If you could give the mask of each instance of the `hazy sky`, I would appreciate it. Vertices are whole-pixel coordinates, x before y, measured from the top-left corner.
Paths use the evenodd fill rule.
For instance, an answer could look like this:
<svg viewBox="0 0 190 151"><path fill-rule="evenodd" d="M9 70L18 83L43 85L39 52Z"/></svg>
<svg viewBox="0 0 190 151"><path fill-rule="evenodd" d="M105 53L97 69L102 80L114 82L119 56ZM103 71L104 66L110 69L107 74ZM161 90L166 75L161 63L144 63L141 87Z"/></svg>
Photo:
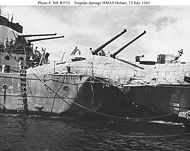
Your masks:
<svg viewBox="0 0 190 151"><path fill-rule="evenodd" d="M96 48L126 28L127 32L103 50L110 51L114 51L121 47L145 30L147 33L128 47L121 53L120 52L119 57L128 60L134 60L135 55L144 54L148 60L156 60L156 56L161 53L172 54L177 54L178 49L184 49L184 54L181 59L183 61L190 61L190 6L159 6L123 7L82 7L72 6L68 7L62 6L11 6L5 6L1 7L3 14L14 14L14 22L19 22L24 28L24 33L28 34L37 33L54 33L63 34L65 37L61 39L52 40L40 42L36 42L35 45L44 46L51 53L50 58L52 60L61 60L61 57L64 51L71 51L76 45L80 49Z"/></svg>

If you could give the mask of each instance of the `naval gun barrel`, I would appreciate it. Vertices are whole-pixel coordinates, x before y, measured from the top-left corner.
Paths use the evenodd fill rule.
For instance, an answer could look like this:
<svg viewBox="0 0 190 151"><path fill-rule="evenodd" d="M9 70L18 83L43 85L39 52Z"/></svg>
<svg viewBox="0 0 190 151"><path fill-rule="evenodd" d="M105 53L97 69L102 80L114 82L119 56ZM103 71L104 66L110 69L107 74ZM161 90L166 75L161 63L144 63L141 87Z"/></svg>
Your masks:
<svg viewBox="0 0 190 151"><path fill-rule="evenodd" d="M27 41L29 42L34 42L44 40L52 39L63 38L65 36L57 36L55 37L49 37L45 38L31 39Z"/></svg>
<svg viewBox="0 0 190 151"><path fill-rule="evenodd" d="M123 31L108 41L96 49L92 51L92 54L95 55L101 50L113 41L119 37L127 31L125 28Z"/></svg>
<svg viewBox="0 0 190 151"><path fill-rule="evenodd" d="M53 34L24 34L26 35L22 34L23 35L18 35L18 37L28 37L41 36L54 36L58 34L55 33Z"/></svg>
<svg viewBox="0 0 190 151"><path fill-rule="evenodd" d="M145 34L146 34L146 31L145 31L133 39L125 45L118 50L112 54L111 53L111 57L115 58L118 53L119 53L132 43Z"/></svg>

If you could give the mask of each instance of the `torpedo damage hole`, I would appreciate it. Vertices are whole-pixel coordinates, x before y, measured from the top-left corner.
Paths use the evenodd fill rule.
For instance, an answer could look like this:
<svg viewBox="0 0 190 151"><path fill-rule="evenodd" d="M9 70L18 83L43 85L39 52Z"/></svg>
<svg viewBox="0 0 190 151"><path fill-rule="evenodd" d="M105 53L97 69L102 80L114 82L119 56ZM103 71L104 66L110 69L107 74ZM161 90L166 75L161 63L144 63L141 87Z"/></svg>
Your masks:
<svg viewBox="0 0 190 151"><path fill-rule="evenodd" d="M130 89L124 92L119 88L114 86L109 83L102 81L105 79L98 80L97 78L95 79L90 79L85 82L82 87L80 87L76 102L86 108L90 109L90 110L86 110L76 105L73 106L74 108L80 112L83 112L85 115L85 111L89 116L91 110L91 114L95 114L98 112L101 113L117 117L121 117L126 118L126 117L133 118L139 118L148 116L148 115L152 113L146 108L141 105L137 104L136 99L135 90Z"/></svg>
<svg viewBox="0 0 190 151"><path fill-rule="evenodd" d="M94 80L92 81L92 78L91 80L87 80L80 89L77 97L78 99L78 101L77 102L86 107L94 111L106 114L117 116L122 116L126 114L126 108L128 104L127 103L125 100L125 96L123 92L117 88L108 84L101 82L98 80Z"/></svg>

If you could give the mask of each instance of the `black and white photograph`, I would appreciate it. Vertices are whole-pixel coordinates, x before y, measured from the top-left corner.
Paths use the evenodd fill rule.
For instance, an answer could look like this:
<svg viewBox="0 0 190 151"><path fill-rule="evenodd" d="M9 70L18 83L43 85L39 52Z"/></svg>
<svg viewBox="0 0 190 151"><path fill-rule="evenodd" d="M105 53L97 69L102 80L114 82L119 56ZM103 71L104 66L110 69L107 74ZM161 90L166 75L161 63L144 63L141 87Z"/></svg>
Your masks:
<svg viewBox="0 0 190 151"><path fill-rule="evenodd" d="M151 5L152 1L53 1L36 1L36 4L6 4L0 2L0 151L131 151L146 150L165 151L184 151L190 149L190 28L190 5L182 5L169 4Z"/></svg>

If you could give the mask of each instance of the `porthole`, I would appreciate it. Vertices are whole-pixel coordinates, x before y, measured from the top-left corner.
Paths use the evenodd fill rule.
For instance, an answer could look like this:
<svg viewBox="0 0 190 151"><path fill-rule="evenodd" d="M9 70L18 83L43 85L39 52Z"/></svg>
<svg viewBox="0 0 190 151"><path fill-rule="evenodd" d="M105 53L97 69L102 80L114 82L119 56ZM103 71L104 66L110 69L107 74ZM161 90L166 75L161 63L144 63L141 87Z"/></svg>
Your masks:
<svg viewBox="0 0 190 151"><path fill-rule="evenodd" d="M62 89L65 91L69 91L69 87L68 86L64 86Z"/></svg>
<svg viewBox="0 0 190 151"><path fill-rule="evenodd" d="M5 58L5 60L10 60L10 56L7 55L3 58Z"/></svg>
<svg viewBox="0 0 190 151"><path fill-rule="evenodd" d="M7 84L3 84L2 86L2 90L3 88L4 90L8 88L8 85Z"/></svg>

